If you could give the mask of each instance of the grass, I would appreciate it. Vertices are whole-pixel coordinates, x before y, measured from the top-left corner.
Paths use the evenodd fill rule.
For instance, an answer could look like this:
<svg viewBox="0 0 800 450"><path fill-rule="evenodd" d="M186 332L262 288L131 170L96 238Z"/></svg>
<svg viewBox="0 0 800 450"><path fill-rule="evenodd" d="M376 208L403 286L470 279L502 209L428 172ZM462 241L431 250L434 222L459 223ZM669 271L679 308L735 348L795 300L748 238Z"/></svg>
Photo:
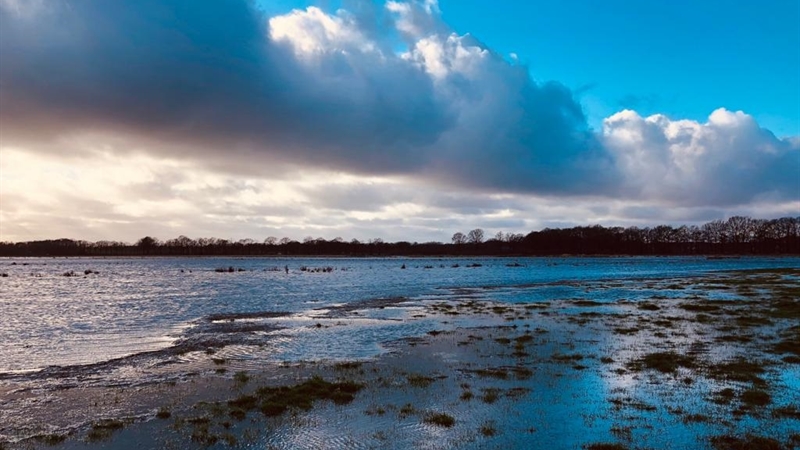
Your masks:
<svg viewBox="0 0 800 450"><path fill-rule="evenodd" d="M688 414L682 418L682 422L686 424L693 423L706 423L711 421L711 418L709 416L702 414Z"/></svg>
<svg viewBox="0 0 800 450"><path fill-rule="evenodd" d="M788 353L800 357L800 325L788 329L781 333L781 340L772 346L771 351L778 354L784 354Z"/></svg>
<svg viewBox="0 0 800 450"><path fill-rule="evenodd" d="M443 413L429 413L424 416L423 421L426 423L430 424L444 427L449 428L455 425L455 418L449 414Z"/></svg>
<svg viewBox="0 0 800 450"><path fill-rule="evenodd" d="M334 365L334 369L339 370L354 370L362 368L363 362L359 362L355 361L357 362L343 362L337 363Z"/></svg>
<svg viewBox="0 0 800 450"><path fill-rule="evenodd" d="M583 307L589 307L602 306L603 304L604 303L588 300L576 300L571 302L573 305Z"/></svg>
<svg viewBox="0 0 800 450"><path fill-rule="evenodd" d="M495 403L499 398L500 390L495 388L488 388L483 390L483 394L481 399L484 403L491 404Z"/></svg>
<svg viewBox="0 0 800 450"><path fill-rule="evenodd" d="M436 380L431 377L424 376L419 374L409 374L407 377L409 384L414 387L425 388L429 386Z"/></svg>
<svg viewBox="0 0 800 450"><path fill-rule="evenodd" d="M695 368L697 365L696 360L692 357L679 354L673 351L667 352L656 352L648 354L639 360L629 364L629 368L633 370L652 369L664 373L675 373L679 367L690 368Z"/></svg>
<svg viewBox="0 0 800 450"><path fill-rule="evenodd" d="M576 362L584 359L584 356L580 354L563 354L557 353L552 355L551 359L554 361L563 363Z"/></svg>
<svg viewBox="0 0 800 450"><path fill-rule="evenodd" d="M764 363L759 361L753 362L747 360L742 358L710 366L710 374L712 378L744 382L750 382L761 385L766 383L760 376L765 373Z"/></svg>
<svg viewBox="0 0 800 450"><path fill-rule="evenodd" d="M721 309L718 305L710 304L705 302L703 303L688 303L680 304L679 307L684 310L692 312L719 312Z"/></svg>
<svg viewBox="0 0 800 450"><path fill-rule="evenodd" d="M250 379L250 377L247 372L243 371L239 371L234 374L233 380L238 384L246 384Z"/></svg>
<svg viewBox="0 0 800 450"><path fill-rule="evenodd" d="M535 338L531 335L529 334L525 334L514 338L515 343L522 344L532 342Z"/></svg>
<svg viewBox="0 0 800 450"><path fill-rule="evenodd" d="M415 413L416 411L412 404L408 403L407 403L400 408L399 412L399 416L400 418L404 418L409 416Z"/></svg>
<svg viewBox="0 0 800 450"><path fill-rule="evenodd" d="M299 385L274 388L259 388L256 393L260 402L260 410L266 415L277 415L290 408L296 408L304 410L310 410L314 402L320 400L329 400L339 405L350 403L355 398L355 394L363 388L362 384L349 381L339 382L328 382L320 377L316 376ZM248 407L252 406L248 399L242 405Z"/></svg>
<svg viewBox="0 0 800 450"><path fill-rule="evenodd" d="M713 403L722 405L731 403L735 397L735 391L730 388L726 388L721 390L714 393L711 400Z"/></svg>
<svg viewBox="0 0 800 450"><path fill-rule="evenodd" d="M750 389L745 391L741 393L740 399L742 403L749 407L763 407L771 403L771 398L770 394L765 391L758 389Z"/></svg>
<svg viewBox="0 0 800 450"><path fill-rule="evenodd" d="M710 438L711 445L716 450L784 450L785 448L780 442L775 439L752 435L739 436L727 435L719 435Z"/></svg>
<svg viewBox="0 0 800 450"><path fill-rule="evenodd" d="M791 418L795 419L800 420L800 410L797 406L793 405L789 405L780 407L774 409L771 414L773 418Z"/></svg>
<svg viewBox="0 0 800 450"><path fill-rule="evenodd" d="M292 409L307 410L311 409L315 401L328 400L340 405L349 403L354 400L356 393L362 389L363 385L352 381L330 382L316 376L297 385L276 387L260 387L253 392L241 395L224 403L200 404L204 405L212 417L229 417L239 421L245 420L249 411L259 411L267 417L279 416ZM224 434L217 436L210 431L213 424L210 416L201 416L184 419L177 419L175 423L187 423L193 426L191 440L205 446L215 445L220 439L226 443L232 441ZM226 430L232 426L231 422L227 421L221 423ZM239 375L239 371L237 383L241 383L244 378Z"/></svg>
<svg viewBox="0 0 800 450"><path fill-rule="evenodd" d="M485 437L492 437L497 435L498 431L493 421L488 421L481 425L479 432Z"/></svg>
<svg viewBox="0 0 800 450"><path fill-rule="evenodd" d="M647 302L642 302L637 305L637 306L639 310L650 311L657 311L661 309L659 306L653 303Z"/></svg>
<svg viewBox="0 0 800 450"><path fill-rule="evenodd" d="M93 424L87 435L87 440L90 442L99 442L107 440L111 437L114 432L124 428L124 424L122 421L114 419L105 419L107 420L102 420Z"/></svg>
<svg viewBox="0 0 800 450"><path fill-rule="evenodd" d="M484 369L477 369L472 372L481 377L489 378L493 378L505 380L509 377L508 371L502 368L488 368Z"/></svg>
<svg viewBox="0 0 800 450"><path fill-rule="evenodd" d="M259 399L253 395L243 395L233 400L230 400L227 402L229 407L236 408L247 411L248 410L254 410L259 403Z"/></svg>
<svg viewBox="0 0 800 450"><path fill-rule="evenodd" d="M587 444L583 446L584 449L589 450L626 450L629 448L619 443L594 443L590 444Z"/></svg>
<svg viewBox="0 0 800 450"><path fill-rule="evenodd" d="M48 434L46 435L41 435L34 438L37 441L42 443L47 446L54 446L63 443L66 439L68 435L58 434Z"/></svg>

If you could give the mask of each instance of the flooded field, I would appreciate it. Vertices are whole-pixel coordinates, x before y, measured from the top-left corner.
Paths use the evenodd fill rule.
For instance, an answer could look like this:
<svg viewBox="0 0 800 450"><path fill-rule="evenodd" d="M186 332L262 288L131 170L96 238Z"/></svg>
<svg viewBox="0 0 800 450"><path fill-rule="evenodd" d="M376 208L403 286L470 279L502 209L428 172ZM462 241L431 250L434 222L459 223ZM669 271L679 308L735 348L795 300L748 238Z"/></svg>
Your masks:
<svg viewBox="0 0 800 450"><path fill-rule="evenodd" d="M54 445L64 448L412 448L795 448L800 442L800 260L756 258L708 260L702 258L370 259L245 259L179 258L171 259L37 259L0 261L0 301L4 317L0 336L6 344L0 351L0 440L5 448L36 448Z"/></svg>

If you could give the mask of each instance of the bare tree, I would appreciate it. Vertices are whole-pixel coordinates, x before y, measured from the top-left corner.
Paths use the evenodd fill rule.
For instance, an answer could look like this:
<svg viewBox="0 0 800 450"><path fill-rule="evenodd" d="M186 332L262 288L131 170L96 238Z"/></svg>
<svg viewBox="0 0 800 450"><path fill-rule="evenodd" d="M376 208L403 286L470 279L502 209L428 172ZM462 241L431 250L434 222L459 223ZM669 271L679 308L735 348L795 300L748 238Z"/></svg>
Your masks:
<svg viewBox="0 0 800 450"><path fill-rule="evenodd" d="M513 243L522 242L525 236L521 233L508 233L506 236L506 240Z"/></svg>
<svg viewBox="0 0 800 450"><path fill-rule="evenodd" d="M484 232L481 228L477 228L470 231L467 236L467 240L471 243L476 244L480 244L484 239Z"/></svg>
<svg viewBox="0 0 800 450"><path fill-rule="evenodd" d="M460 232L456 232L452 237L451 239L453 244L459 245L463 244L467 242L467 238L464 234Z"/></svg>

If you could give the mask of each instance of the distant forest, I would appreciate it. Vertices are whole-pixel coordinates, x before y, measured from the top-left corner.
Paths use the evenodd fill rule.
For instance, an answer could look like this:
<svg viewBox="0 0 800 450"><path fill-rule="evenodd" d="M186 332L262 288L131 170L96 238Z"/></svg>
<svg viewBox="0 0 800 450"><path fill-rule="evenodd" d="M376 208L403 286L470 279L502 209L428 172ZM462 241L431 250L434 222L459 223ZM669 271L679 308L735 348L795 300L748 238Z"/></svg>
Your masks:
<svg viewBox="0 0 800 450"><path fill-rule="evenodd" d="M24 242L0 242L0 256L259 256L263 255L316 256L529 256L580 255L800 255L800 217L765 220L736 216L725 220L717 220L698 226L617 227L590 226L534 231L527 234L500 233L488 238L481 229L455 233L449 243L434 242L414 243L404 241L391 243L378 239L346 241L340 238L330 240L308 237L301 242L286 238L269 237L261 241L246 239L236 241L214 238L192 239L184 236L164 241L149 236L141 238L134 244L110 241L87 242L82 240L62 239Z"/></svg>

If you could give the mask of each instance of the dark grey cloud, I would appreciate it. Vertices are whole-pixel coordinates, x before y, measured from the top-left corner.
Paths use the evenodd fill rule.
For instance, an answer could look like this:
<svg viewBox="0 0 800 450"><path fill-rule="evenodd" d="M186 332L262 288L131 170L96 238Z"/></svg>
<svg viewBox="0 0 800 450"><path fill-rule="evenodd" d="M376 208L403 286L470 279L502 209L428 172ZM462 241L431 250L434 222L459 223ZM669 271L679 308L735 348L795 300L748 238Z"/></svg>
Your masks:
<svg viewBox="0 0 800 450"><path fill-rule="evenodd" d="M70 137L83 134L124 135L124 151L143 151L167 157L188 158L229 171L268 174L288 164L368 174L408 174L461 186L504 191L586 192L603 184L613 166L597 171L597 162L608 161L569 90L557 83L533 83L525 67L509 64L473 38L453 35L436 13L417 3L408 4L407 10L391 12L373 3L357 3L353 13L321 16L298 10L286 16L294 27L281 39L270 39L273 28L249 1L207 2L139 0L106 2L58 0L46 3L30 15L0 6L0 121L3 127L3 144L62 153ZM449 55L447 60L433 61L420 50L418 32L437 32L427 40ZM298 52L298 44L304 36L325 46L309 55ZM340 35L313 35L325 20L336 20ZM397 55L391 36L400 34L411 46L407 55ZM431 66L450 65L447 74L432 75ZM473 52L466 60L456 61L458 49Z"/></svg>
<svg viewBox="0 0 800 450"><path fill-rule="evenodd" d="M196 2L185 0L52 0L26 13L0 2L0 145L58 154L86 148L115 153L143 152L165 158L187 160L214 171L276 179L301 168L367 175L398 175L426 186L455 187L470 193L510 193L654 200L667 205L733 205L765 200L778 202L798 200L799 142L778 139L746 115L730 121L693 122L615 114L605 122L603 130L591 130L574 93L557 82L534 82L525 66L509 62L471 35L456 35L441 19L436 2L346 2L346 10L328 14L314 7L271 18L263 16L250 1ZM344 192L316 193L334 209L350 204L365 211L379 209L383 196L356 187ZM461 198L464 213L485 213L507 208L502 205L473 205ZM659 99L645 96L623 99L629 106L642 105ZM163 195L158 186L141 186L142 195ZM419 201L415 195L395 192L397 200Z"/></svg>

